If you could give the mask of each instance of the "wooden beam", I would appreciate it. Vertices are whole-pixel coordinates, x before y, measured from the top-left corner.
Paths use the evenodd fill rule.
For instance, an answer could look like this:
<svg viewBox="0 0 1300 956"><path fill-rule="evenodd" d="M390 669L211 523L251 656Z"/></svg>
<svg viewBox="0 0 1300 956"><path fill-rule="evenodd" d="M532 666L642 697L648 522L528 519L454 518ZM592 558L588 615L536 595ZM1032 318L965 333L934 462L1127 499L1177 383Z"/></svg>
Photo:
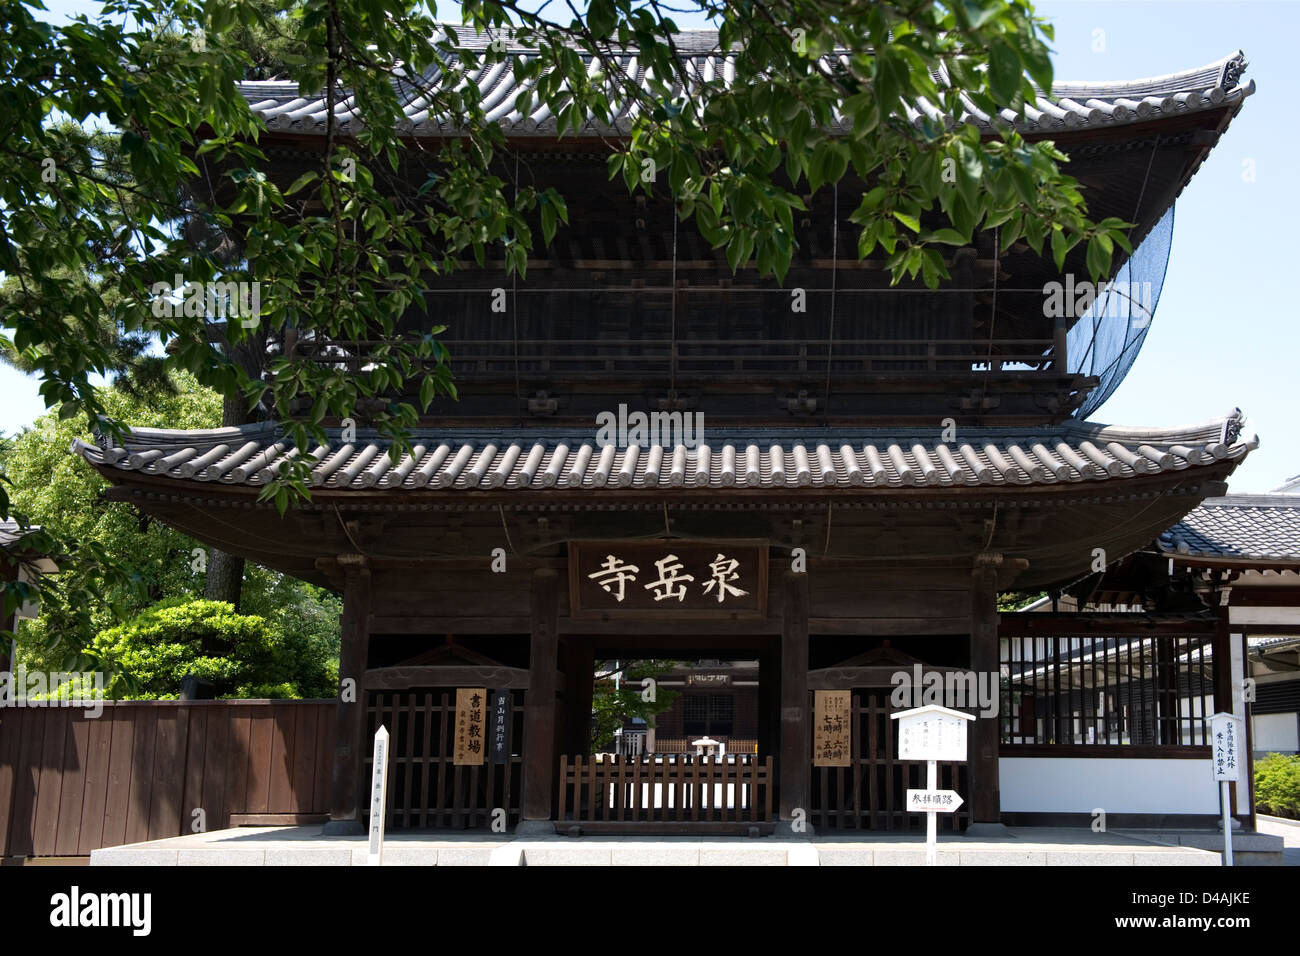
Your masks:
<svg viewBox="0 0 1300 956"><path fill-rule="evenodd" d="M558 629L564 634L609 636L615 634L622 636L698 635L706 644L708 639L718 635L745 638L758 634L780 634L782 625L779 619L761 619L734 621L726 620L684 620L678 621L652 620L587 620L567 618L558 622Z"/></svg>
<svg viewBox="0 0 1300 956"><path fill-rule="evenodd" d="M532 617L530 641L530 685L525 694L524 717L524 735L522 759L523 789L521 804L521 821L515 832L520 835L553 835L552 802L554 784L558 643L557 621L561 577L552 569L534 570L532 582Z"/></svg>
<svg viewBox="0 0 1300 956"><path fill-rule="evenodd" d="M370 669L365 672L365 689L399 690L414 687L473 687L526 689L529 685L530 673L523 668L479 666L417 666L413 665Z"/></svg>
<svg viewBox="0 0 1300 956"><path fill-rule="evenodd" d="M810 671L808 677L809 690L828 690L878 687L883 688L894 686L893 676L901 671L911 676L912 670L908 665L892 665L853 667L830 667ZM923 672L945 674L950 672L961 673L963 668L923 664Z"/></svg>
<svg viewBox="0 0 1300 956"><path fill-rule="evenodd" d="M1007 612L998 615L997 624L998 633L1003 636L1084 636L1090 634L1105 636L1179 637L1212 634L1218 625L1213 617L1192 617L1179 615L1166 617L1140 613Z"/></svg>
<svg viewBox="0 0 1300 956"><path fill-rule="evenodd" d="M370 632L376 634L418 634L439 635L448 633L455 634L522 634L529 631L531 625L528 617L442 617L434 615L422 616L404 616L371 614L370 619Z"/></svg>
<svg viewBox="0 0 1300 956"><path fill-rule="evenodd" d="M344 599L341 625L340 690L336 713L334 767L330 819L325 831L334 834L353 834L365 832L360 812L363 783L360 770L365 756L367 705L365 690L365 673L368 661L369 635L367 624L371 601L371 576L364 555L340 555L338 561L344 572Z"/></svg>
<svg viewBox="0 0 1300 956"><path fill-rule="evenodd" d="M833 636L902 636L952 634L968 634L970 622L968 616L956 617L838 618L815 617L809 619L808 627L811 633Z"/></svg>
<svg viewBox="0 0 1300 956"><path fill-rule="evenodd" d="M807 574L786 572L784 576L784 603L780 656L780 760L778 768L779 786L779 831L786 834L797 815L802 817L804 830L790 835L811 836L810 801L811 753L808 686L809 654L808 610L810 605Z"/></svg>

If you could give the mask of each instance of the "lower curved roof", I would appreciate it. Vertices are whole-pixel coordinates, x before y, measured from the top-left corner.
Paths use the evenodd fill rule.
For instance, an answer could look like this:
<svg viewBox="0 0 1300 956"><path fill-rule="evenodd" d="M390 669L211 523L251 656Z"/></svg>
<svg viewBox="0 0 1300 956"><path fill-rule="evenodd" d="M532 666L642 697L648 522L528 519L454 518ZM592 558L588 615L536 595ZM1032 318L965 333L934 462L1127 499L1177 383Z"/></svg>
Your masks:
<svg viewBox="0 0 1300 956"><path fill-rule="evenodd" d="M418 430L412 434L412 452L395 458L378 434L362 431L345 443L340 429L329 430L330 443L306 449L293 448L275 423L196 431L141 429L131 431L125 445L74 443L71 449L116 483L128 482L134 474L167 479L181 486L265 486L287 459L302 457L312 462L312 487L339 492L457 493L494 490L544 494L548 489L636 491L688 488L754 490L836 488L884 489L1078 485L1189 470L1243 458L1259 441L1241 436L1242 414L1236 410L1222 418L1172 429L1122 427L1075 422L1037 428L958 429L955 439L937 432L827 429L707 429L700 443L601 445L593 432L578 429Z"/></svg>

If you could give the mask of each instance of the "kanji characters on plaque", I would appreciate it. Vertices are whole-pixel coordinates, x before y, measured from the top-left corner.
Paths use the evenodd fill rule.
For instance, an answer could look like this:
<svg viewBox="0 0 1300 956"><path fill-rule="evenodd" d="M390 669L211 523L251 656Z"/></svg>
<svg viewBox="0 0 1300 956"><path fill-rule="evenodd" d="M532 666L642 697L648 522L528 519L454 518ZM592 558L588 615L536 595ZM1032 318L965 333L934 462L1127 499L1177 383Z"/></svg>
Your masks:
<svg viewBox="0 0 1300 956"><path fill-rule="evenodd" d="M492 723L490 735L492 743L492 763L497 764L506 764L510 757L509 735L511 720L511 694L509 690L500 689L493 692L492 699Z"/></svg>
<svg viewBox="0 0 1300 956"><path fill-rule="evenodd" d="M814 695L813 766L846 767L851 765L851 690L816 690Z"/></svg>
<svg viewBox="0 0 1300 956"><path fill-rule="evenodd" d="M487 736L485 718L488 705L486 688L458 688L456 694L454 754L453 765L480 765L484 763Z"/></svg>
<svg viewBox="0 0 1300 956"><path fill-rule="evenodd" d="M643 611L660 615L683 612L704 616L759 616L766 604L767 542L750 541L574 542L571 546L571 593L578 612L630 614Z"/></svg>
<svg viewBox="0 0 1300 956"><path fill-rule="evenodd" d="M1227 713L1216 713L1209 718L1212 741L1212 754L1214 777L1215 781L1236 781L1240 779L1239 741L1239 718Z"/></svg>
<svg viewBox="0 0 1300 956"><path fill-rule="evenodd" d="M673 598L680 602L687 596L686 582L695 581L694 575L680 574L684 567L677 555L670 553L655 563L660 577L644 585L644 589L653 591L655 602ZM703 592L716 594L716 600L721 605L727 598L744 596L750 593L730 583L740 578L736 570L740 562L719 552L709 565L711 577L703 586ZM640 568L622 561L613 554L608 554L602 567L587 576L598 584L618 602L623 602L626 596L625 585L635 579Z"/></svg>

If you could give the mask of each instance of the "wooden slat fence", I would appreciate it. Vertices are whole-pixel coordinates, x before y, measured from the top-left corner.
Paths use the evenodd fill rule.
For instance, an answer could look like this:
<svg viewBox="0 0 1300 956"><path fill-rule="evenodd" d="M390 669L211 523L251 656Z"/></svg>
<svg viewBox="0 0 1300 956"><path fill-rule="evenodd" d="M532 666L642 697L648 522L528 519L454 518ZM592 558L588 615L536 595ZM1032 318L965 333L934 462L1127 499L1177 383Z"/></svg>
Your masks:
<svg viewBox="0 0 1300 956"><path fill-rule="evenodd" d="M523 690L511 690L511 724L508 736L510 756L503 764L454 765L455 689L443 687L371 692L368 699L368 739L372 739L381 721L391 734L385 824L389 828L491 828L494 810L503 809L505 826L512 828L518 823L522 785L522 762ZM369 781L373 764L372 752L367 753L362 777ZM369 804L361 808L368 822Z"/></svg>
<svg viewBox="0 0 1300 956"><path fill-rule="evenodd" d="M816 829L925 830L925 815L905 810L905 789L924 789L926 782L926 762L897 760L897 724L888 717L897 709L889 705L889 691L854 691L852 698L853 732L851 742L852 761L849 767L812 767L810 817ZM969 794L966 764L939 762L938 767L938 788L956 790L966 800ZM969 806L965 803L956 812L937 814L940 831L962 830L967 826Z"/></svg>
<svg viewBox="0 0 1300 956"><path fill-rule="evenodd" d="M775 791L772 756L737 754L722 758L663 754L634 756L562 756L560 760L558 821L614 827L659 824L706 824L731 825L743 831L747 825L772 822Z"/></svg>
<svg viewBox="0 0 1300 956"><path fill-rule="evenodd" d="M219 829L260 818L290 822L292 817L324 818L329 808L336 704L334 700L273 701L195 701L104 702L101 716L92 717L80 707L7 707L0 710L0 856L88 855L94 849Z"/></svg>

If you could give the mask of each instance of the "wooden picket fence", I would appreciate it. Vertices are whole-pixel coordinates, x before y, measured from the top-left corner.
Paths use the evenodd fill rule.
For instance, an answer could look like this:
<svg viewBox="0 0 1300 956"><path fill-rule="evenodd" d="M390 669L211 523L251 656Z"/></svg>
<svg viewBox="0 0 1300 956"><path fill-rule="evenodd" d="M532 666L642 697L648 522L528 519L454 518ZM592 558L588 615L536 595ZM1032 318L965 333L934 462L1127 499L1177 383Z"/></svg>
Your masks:
<svg viewBox="0 0 1300 956"><path fill-rule="evenodd" d="M660 737L656 736L654 752L658 754L692 754L696 751L691 741L698 738L684 737ZM739 753L749 755L758 754L758 741L753 738L738 738L724 737L719 739L725 744L727 754Z"/></svg>
<svg viewBox="0 0 1300 956"><path fill-rule="evenodd" d="M329 810L336 702L332 700L276 701L188 701L104 702L100 717L72 707L0 707L0 856L85 856L95 849L244 824L323 821Z"/></svg>
<svg viewBox="0 0 1300 956"><path fill-rule="evenodd" d="M703 824L742 832L750 825L772 823L775 785L772 756L739 754L718 758L704 756L661 754L634 756L604 755L598 758L565 755L560 758L558 816L561 827L570 822L591 830L606 829L676 828L685 824L697 831Z"/></svg>

